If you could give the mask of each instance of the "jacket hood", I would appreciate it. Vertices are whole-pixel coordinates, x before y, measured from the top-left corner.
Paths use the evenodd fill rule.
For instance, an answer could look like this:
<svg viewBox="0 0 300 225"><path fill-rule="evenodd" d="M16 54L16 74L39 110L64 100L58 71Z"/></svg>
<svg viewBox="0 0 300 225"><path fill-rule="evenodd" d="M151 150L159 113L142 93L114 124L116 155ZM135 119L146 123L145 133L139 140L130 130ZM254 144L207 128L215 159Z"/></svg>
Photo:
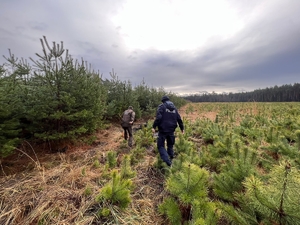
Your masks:
<svg viewBox="0 0 300 225"><path fill-rule="evenodd" d="M169 101L165 101L165 105L167 109L172 110L176 109L175 104L174 106L173 102Z"/></svg>

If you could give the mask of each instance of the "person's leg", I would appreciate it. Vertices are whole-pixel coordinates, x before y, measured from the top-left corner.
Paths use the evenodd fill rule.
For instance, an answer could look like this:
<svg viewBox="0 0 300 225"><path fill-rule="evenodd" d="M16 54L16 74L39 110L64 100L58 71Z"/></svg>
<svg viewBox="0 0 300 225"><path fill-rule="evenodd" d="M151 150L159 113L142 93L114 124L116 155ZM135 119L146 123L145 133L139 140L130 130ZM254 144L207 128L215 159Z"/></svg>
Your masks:
<svg viewBox="0 0 300 225"><path fill-rule="evenodd" d="M123 127L124 133L124 138L126 141L128 137L127 132L127 128L125 127Z"/></svg>
<svg viewBox="0 0 300 225"><path fill-rule="evenodd" d="M171 160L172 159L174 158L174 152L173 147L175 143L175 137L174 133L171 133L166 136L167 144L167 152Z"/></svg>
<svg viewBox="0 0 300 225"><path fill-rule="evenodd" d="M133 141L133 135L132 130L132 126L129 126L128 129L129 138L128 142L128 146L131 147L132 147Z"/></svg>
<svg viewBox="0 0 300 225"><path fill-rule="evenodd" d="M157 146L161 159L169 166L171 165L171 161L170 160L167 152L165 148L165 142L166 136L160 132L159 132L157 140Z"/></svg>

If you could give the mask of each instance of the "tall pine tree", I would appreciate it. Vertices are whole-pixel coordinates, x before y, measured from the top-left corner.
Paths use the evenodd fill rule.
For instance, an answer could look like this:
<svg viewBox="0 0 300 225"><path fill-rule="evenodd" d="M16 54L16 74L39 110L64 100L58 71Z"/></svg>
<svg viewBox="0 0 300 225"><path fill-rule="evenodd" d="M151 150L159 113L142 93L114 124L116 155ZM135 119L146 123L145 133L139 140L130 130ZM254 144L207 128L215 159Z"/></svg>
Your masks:
<svg viewBox="0 0 300 225"><path fill-rule="evenodd" d="M31 123L27 127L35 137L44 141L51 141L56 143L64 139L76 138L79 135L95 131L101 125L106 103L106 92L100 75L90 69L86 62L74 60L63 47L63 41L60 45L53 42L52 48L48 43L45 36L41 41L43 55L37 54L38 60L31 59L34 64L31 74L23 94L25 96L24 103L24 110L26 113L25 117Z"/></svg>

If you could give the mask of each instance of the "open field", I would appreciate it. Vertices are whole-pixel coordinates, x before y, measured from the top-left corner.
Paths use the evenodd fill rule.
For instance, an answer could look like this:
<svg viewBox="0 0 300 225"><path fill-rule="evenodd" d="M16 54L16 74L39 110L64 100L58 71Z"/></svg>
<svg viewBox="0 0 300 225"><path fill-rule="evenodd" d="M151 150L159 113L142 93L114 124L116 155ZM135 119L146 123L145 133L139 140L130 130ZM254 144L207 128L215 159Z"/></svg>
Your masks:
<svg viewBox="0 0 300 225"><path fill-rule="evenodd" d="M66 152L45 154L34 147L24 147L23 152L18 152L14 156L2 161L0 184L0 224L172 224L177 224L169 219L167 207L164 212L159 210L160 205L169 197L176 199L175 203L180 206L181 217L178 223L199 224L204 221L208 224L263 224L270 221L274 224L300 224L300 220L296 215L299 209L299 198L297 194L300 187L300 178L296 175L292 178L287 175L281 180L274 180L274 173L277 172L277 179L282 178L280 169L282 165L289 167L286 173L299 174L300 126L300 103L190 103L180 109L180 113L184 120L186 128L185 135L177 134L176 149L177 157L171 170L158 160L155 142L151 132L151 120L148 127L135 131L135 145L131 150L122 139L122 130L119 124L112 124L96 134L92 143L75 147L70 145ZM172 184L176 183L179 176L181 184L185 182L186 165L192 165L192 174L203 174L201 185L198 189L204 188L201 199L196 198L201 194L182 197L180 190L174 190ZM121 181L131 181L129 204L121 208L122 199L115 201L102 195L113 179L114 171L122 175ZM251 188L255 182L260 183L270 193L265 193L257 186L257 193L264 193L266 197L262 202L267 202L272 199L268 206L260 205L260 200L252 196ZM251 210L244 205L245 201L251 202ZM206 209L205 213L195 208ZM135 124L145 123L141 120ZM273 205L277 210L272 212ZM275 213L281 211L281 215Z"/></svg>

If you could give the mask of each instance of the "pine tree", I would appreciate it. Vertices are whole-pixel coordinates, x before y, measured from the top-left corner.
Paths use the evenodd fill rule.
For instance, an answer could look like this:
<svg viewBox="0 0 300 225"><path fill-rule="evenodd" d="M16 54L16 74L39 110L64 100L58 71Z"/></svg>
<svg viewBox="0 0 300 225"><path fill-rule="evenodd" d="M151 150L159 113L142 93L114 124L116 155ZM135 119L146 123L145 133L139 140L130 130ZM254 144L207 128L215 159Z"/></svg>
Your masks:
<svg viewBox="0 0 300 225"><path fill-rule="evenodd" d="M122 179L120 173L119 175L117 170L113 170L112 173L112 180L103 187L102 188L99 194L97 195L96 200L98 202L102 202L104 201L110 204L117 205L122 209L126 208L131 201L130 193L132 186L132 181L129 179Z"/></svg>
<svg viewBox="0 0 300 225"><path fill-rule="evenodd" d="M159 211L162 215L166 215L172 225L181 225L182 218L180 209L178 204L175 199L171 197L166 197L168 198L164 199L163 203L159 205Z"/></svg>
<svg viewBox="0 0 300 225"><path fill-rule="evenodd" d="M300 203L300 197L298 193L300 188L300 171L294 167L291 166L290 162L286 161L274 166L266 181L264 181L258 177L254 176L250 176L244 183L246 190L245 194L250 201L248 202L257 212L260 216L262 224L269 223L283 225L295 225L300 224L300 218L299 214L300 208L299 201Z"/></svg>
<svg viewBox="0 0 300 225"><path fill-rule="evenodd" d="M174 198L167 198L162 204L160 210L166 215L167 215L170 221L174 221L172 215L177 214L176 219L181 219L181 223L184 223L186 221L191 221L192 224L209 224L209 221L218 221L218 215L215 215L215 206L209 202L208 197L208 178L209 174L207 170L200 168L196 165L184 162L182 166L180 171L172 172L166 181L166 188ZM178 221L173 224L180 224ZM180 215L177 213L180 212Z"/></svg>
<svg viewBox="0 0 300 225"><path fill-rule="evenodd" d="M128 108L128 106L132 105L136 114L136 118L140 117L141 113L139 109L139 105L137 101L136 102L136 97L133 90L132 85L130 81L121 81L118 77L114 70L113 69L111 73L110 71L111 80L105 79L104 84L106 88L108 93L107 98L107 110L105 114L106 118L111 119L119 119L121 116L124 110Z"/></svg>
<svg viewBox="0 0 300 225"><path fill-rule="evenodd" d="M235 152L234 157L228 157L224 164L222 166L221 170L222 172L214 175L213 188L215 194L221 198L228 201L234 201L234 194L243 190L243 186L242 182L249 176L255 173L256 157L256 152L251 150L247 147L240 149L240 146L238 142L236 142Z"/></svg>
<svg viewBox="0 0 300 225"><path fill-rule="evenodd" d="M120 174L122 179L126 179L133 178L136 174L136 172L132 170L131 165L131 160L130 155L125 155L122 162L121 167L121 169Z"/></svg>
<svg viewBox="0 0 300 225"><path fill-rule="evenodd" d="M20 100L16 94L17 84L18 86L16 73L6 74L6 71L3 66L0 66L0 106L1 104L0 111L0 157L5 157L12 153L15 148L19 142L20 125L19 120L20 115L18 113L18 109L20 105ZM13 59L12 54L11 57Z"/></svg>
<svg viewBox="0 0 300 225"><path fill-rule="evenodd" d="M34 68L23 92L24 97L24 107L25 117L32 123L28 127L36 138L44 140L57 142L64 139L76 138L79 134L91 133L101 126L102 122L102 118L105 111L106 95L106 91L103 86L103 83L99 74L91 70L89 66L83 61L79 62L74 60L63 47L63 42L59 45L54 42L52 48L49 45L45 36L41 41L43 51L43 55L37 54L38 60L31 59L34 64Z"/></svg>

